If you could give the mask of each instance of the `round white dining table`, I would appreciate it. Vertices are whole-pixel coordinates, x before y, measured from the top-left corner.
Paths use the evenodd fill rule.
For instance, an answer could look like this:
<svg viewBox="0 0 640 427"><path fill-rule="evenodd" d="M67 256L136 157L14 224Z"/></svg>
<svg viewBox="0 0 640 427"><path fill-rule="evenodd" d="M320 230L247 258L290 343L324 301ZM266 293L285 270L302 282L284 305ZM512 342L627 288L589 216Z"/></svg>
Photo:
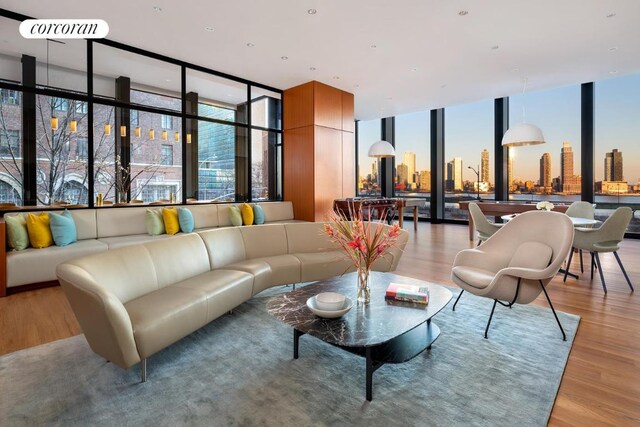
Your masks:
<svg viewBox="0 0 640 427"><path fill-rule="evenodd" d="M601 222L600 221L593 219L582 218L576 217L569 217L573 223L574 227L579 227L592 226L597 224ZM504 221L508 221L514 218L517 214L513 214L509 215L504 215L500 218Z"/></svg>

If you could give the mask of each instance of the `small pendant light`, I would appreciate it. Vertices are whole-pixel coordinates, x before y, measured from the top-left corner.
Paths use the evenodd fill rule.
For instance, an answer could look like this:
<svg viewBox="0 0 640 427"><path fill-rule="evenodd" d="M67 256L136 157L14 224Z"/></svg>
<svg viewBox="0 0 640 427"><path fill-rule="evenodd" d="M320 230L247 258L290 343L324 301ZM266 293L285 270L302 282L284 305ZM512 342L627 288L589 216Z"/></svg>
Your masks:
<svg viewBox="0 0 640 427"><path fill-rule="evenodd" d="M120 128L120 136L122 137L126 137L127 135L127 129L125 125L121 125Z"/></svg>
<svg viewBox="0 0 640 427"><path fill-rule="evenodd" d="M135 129L135 136L136 138L140 138L141 136L141 129L138 125Z"/></svg>
<svg viewBox="0 0 640 427"><path fill-rule="evenodd" d="M57 130L59 126L58 123L58 119L56 116L52 116L51 119L51 127L53 131Z"/></svg>
<svg viewBox="0 0 640 427"><path fill-rule="evenodd" d="M192 134L188 133L187 132L186 139L187 144L191 144L191 135Z"/></svg>
<svg viewBox="0 0 640 427"><path fill-rule="evenodd" d="M70 132L72 133L76 133L77 131L77 121L75 120L71 120L70 123Z"/></svg>
<svg viewBox="0 0 640 427"><path fill-rule="evenodd" d="M104 127L104 134L106 135L110 135L111 133L111 125L109 124L105 124Z"/></svg>
<svg viewBox="0 0 640 427"><path fill-rule="evenodd" d="M149 138L150 140L154 140L155 138L155 133L154 129L150 129L149 132Z"/></svg>
<svg viewBox="0 0 640 427"><path fill-rule="evenodd" d="M175 142L179 142L180 140L180 136L179 132L175 132L175 135L174 136Z"/></svg>
<svg viewBox="0 0 640 427"><path fill-rule="evenodd" d="M166 130L163 130L161 136L162 136L162 140L165 141L167 140L168 134Z"/></svg>

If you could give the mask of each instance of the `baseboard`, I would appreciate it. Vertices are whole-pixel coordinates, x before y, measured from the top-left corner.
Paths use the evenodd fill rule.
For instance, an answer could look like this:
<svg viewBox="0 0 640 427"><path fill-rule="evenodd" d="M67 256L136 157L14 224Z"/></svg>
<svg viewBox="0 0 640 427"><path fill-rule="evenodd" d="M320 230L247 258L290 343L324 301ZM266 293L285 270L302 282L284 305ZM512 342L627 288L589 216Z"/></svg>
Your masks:
<svg viewBox="0 0 640 427"><path fill-rule="evenodd" d="M51 281L41 282L37 283L24 285L13 287L7 287L6 292L7 296L23 292L35 290L45 288L59 286L59 282L56 280Z"/></svg>

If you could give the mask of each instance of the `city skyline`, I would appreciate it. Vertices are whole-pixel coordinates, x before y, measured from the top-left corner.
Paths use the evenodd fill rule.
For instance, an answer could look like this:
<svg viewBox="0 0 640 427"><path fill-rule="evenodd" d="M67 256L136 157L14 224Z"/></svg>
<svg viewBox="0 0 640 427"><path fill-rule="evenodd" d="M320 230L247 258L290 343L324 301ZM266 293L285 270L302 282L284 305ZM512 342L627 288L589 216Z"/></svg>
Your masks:
<svg viewBox="0 0 640 427"><path fill-rule="evenodd" d="M552 153L551 172L552 177L562 176L560 154L564 141L572 145L574 158L573 175L582 176L580 165L580 86L576 85L542 91L510 96L510 123L514 124L522 121L522 111L524 106L527 122L534 123L542 128L547 144L511 149L509 162L513 163L515 173L510 180L539 181L539 160L545 152ZM595 125L594 181L605 180L605 154L615 149L625 153L624 180L633 186L640 178L640 146L638 139L640 132L640 101L640 75L633 75L596 82ZM449 107L445 111L445 163L455 157L462 157L465 164L475 167L482 164L482 148L488 148L491 170L494 162L493 141L493 99L479 102ZM416 152L416 170L431 170L429 145L430 133L429 111L423 111L396 116L396 147L399 157L405 151ZM370 144L380 139L380 120L360 121L358 158L368 164L372 159L367 158L367 151ZM465 167L462 180L475 181L475 173ZM361 167L359 176L366 176Z"/></svg>

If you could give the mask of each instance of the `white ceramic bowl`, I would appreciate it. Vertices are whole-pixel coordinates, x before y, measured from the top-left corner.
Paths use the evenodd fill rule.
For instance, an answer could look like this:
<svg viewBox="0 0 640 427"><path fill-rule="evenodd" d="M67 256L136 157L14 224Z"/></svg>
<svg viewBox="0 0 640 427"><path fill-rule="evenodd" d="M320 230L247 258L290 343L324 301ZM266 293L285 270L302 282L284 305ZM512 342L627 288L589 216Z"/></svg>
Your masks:
<svg viewBox="0 0 640 427"><path fill-rule="evenodd" d="M349 298L345 298L343 305L339 310L334 311L330 311L322 310L317 307L316 296L310 297L307 301L307 307L315 314L320 317L325 318L332 319L341 317L347 313L353 306L353 302Z"/></svg>
<svg viewBox="0 0 640 427"><path fill-rule="evenodd" d="M315 300L317 308L321 310L328 311L335 311L341 309L344 305L345 300L345 296L339 293L333 292L324 292L316 295Z"/></svg>

